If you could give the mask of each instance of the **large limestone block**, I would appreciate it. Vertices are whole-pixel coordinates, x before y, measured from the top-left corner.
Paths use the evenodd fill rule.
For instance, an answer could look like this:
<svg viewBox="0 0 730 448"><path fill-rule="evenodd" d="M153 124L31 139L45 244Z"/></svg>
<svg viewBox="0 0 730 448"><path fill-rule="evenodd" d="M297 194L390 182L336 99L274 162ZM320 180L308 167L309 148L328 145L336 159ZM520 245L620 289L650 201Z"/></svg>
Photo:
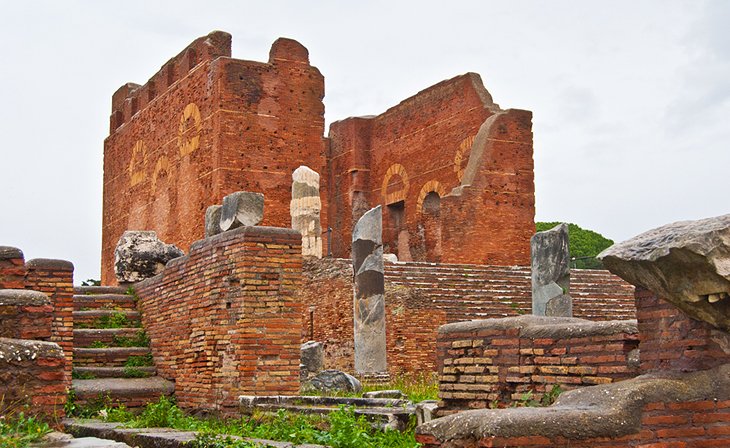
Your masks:
<svg viewBox="0 0 730 448"><path fill-rule="evenodd" d="M572 300L569 294L570 278L570 261L568 225L563 223L547 231L535 233L531 239L531 268L532 290L532 314L540 316L568 317L572 316Z"/></svg>
<svg viewBox="0 0 730 448"><path fill-rule="evenodd" d="M260 223L263 218L264 208L264 194L258 193L239 191L230 194L224 197L221 211L220 224L221 231L227 231L236 228L246 226L254 226Z"/></svg>
<svg viewBox="0 0 730 448"><path fill-rule="evenodd" d="M632 284L645 287L671 303L690 316L726 331L730 331L730 243L730 214L701 220L676 222L648 231L626 241L613 245L598 255L606 268Z"/></svg>
<svg viewBox="0 0 730 448"><path fill-rule="evenodd" d="M160 273L168 261L184 255L183 251L171 244L167 244L158 239L155 231L125 231L118 243L115 250L115 272L117 279L120 283L134 283L154 276Z"/></svg>
<svg viewBox="0 0 730 448"><path fill-rule="evenodd" d="M301 364L308 374L314 374L323 370L324 366L324 348L322 342L309 341L301 345L301 351L300 362Z"/></svg>
<svg viewBox="0 0 730 448"><path fill-rule="evenodd" d="M290 204L290 214L293 229L299 230L302 235L302 256L312 256L322 258L322 245L320 217L321 208L320 191L320 174L305 166L301 166L292 173L292 198Z"/></svg>
<svg viewBox="0 0 730 448"><path fill-rule="evenodd" d="M354 281L354 341L355 369L358 374L369 374L387 372L385 328L384 267L382 240L382 206L377 206L364 214L356 224L352 233L352 250Z"/></svg>
<svg viewBox="0 0 730 448"><path fill-rule="evenodd" d="M347 373L337 370L323 370L303 385L303 390L307 391L330 392L352 392L357 393L362 390L362 385L358 379Z"/></svg>

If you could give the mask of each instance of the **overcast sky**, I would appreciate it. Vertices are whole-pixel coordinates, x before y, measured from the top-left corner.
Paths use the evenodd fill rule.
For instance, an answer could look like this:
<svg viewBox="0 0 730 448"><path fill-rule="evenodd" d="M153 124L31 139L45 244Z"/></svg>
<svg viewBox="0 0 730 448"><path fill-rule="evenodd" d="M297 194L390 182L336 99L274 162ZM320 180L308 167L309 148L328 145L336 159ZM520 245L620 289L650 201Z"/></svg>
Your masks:
<svg viewBox="0 0 730 448"><path fill-rule="evenodd" d="M76 281L99 277L101 225L103 140L107 136L112 93L125 82L142 83L194 39L218 28L233 34L233 57L266 62L271 43L279 36L295 38L309 49L311 62L325 75L327 123L355 115L377 114L436 82L470 71L480 73L487 88L501 108L521 108L533 111L536 205L536 220L571 221L618 241L668 222L728 214L727 190L730 185L730 1L447 1L168 1L0 1L0 136L0 244L20 247L29 258L62 258L76 265Z"/></svg>

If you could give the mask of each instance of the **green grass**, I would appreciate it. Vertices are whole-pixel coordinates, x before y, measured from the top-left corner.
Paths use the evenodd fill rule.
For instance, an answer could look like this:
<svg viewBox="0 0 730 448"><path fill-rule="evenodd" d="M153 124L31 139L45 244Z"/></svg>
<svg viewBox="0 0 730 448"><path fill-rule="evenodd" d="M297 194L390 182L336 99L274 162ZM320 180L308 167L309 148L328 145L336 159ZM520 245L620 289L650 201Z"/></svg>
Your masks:
<svg viewBox="0 0 730 448"><path fill-rule="evenodd" d="M275 414L254 414L254 416L228 420L195 418L187 415L179 408L171 398L161 397L158 402L149 404L137 417L123 407L97 410L97 416L103 417L106 421L122 423L126 426L135 428L150 427L167 427L182 430L199 432L198 438L187 446L193 448L254 447L252 443L230 438L234 436L282 441L297 444L320 444L338 448L414 448L420 445L415 442L413 426L403 433L391 430L382 431L375 429L363 416L356 416L353 409L342 407L326 416L294 414L281 410Z"/></svg>
<svg viewBox="0 0 730 448"><path fill-rule="evenodd" d="M105 343L101 341L94 341L88 346L91 348L109 348L109 344Z"/></svg>
<svg viewBox="0 0 730 448"><path fill-rule="evenodd" d="M45 422L37 417L28 414L29 406L21 404L20 402L7 402L4 395L0 397L0 448L16 448L25 447L41 438L51 431L50 426Z"/></svg>
<svg viewBox="0 0 730 448"><path fill-rule="evenodd" d="M402 375L396 376L389 382L385 384L364 384L362 393L373 391L397 389L403 392L409 400L415 403L426 400L434 400L438 399L438 380L436 374L411 374L409 375Z"/></svg>

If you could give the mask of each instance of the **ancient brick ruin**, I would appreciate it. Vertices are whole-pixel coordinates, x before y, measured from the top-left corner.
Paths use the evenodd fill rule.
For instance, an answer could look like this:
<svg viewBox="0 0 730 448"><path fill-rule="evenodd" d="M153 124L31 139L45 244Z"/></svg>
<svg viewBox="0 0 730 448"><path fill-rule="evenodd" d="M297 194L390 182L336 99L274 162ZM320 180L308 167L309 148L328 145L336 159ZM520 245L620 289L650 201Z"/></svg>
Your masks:
<svg viewBox="0 0 730 448"><path fill-rule="evenodd" d="M322 369L339 369L369 380L404 374L437 374L440 401L432 404L434 420L418 426L417 439L427 447L695 447L730 445L729 312L730 276L725 277L730 217L658 229L604 252L610 270L570 270L567 225L535 237L531 112L499 108L476 74L468 73L431 86L377 116L353 117L332 123L325 138L322 73L309 63L308 50L296 41L282 38L273 43L267 63L232 59L230 34L215 32L194 41L143 85L126 84L113 95L109 137L105 140L102 287L72 287L73 265L60 260L25 260L18 249L0 246L0 394L27 400L42 413L59 415L67 388L72 387L78 404L90 404L104 394L132 409L169 394L186 410L229 415L252 412L255 402L272 409L302 406L303 382ZM505 409L527 396L534 401L551 395L557 386L566 391L553 406L541 409ZM310 405L373 404L365 399L308 398ZM401 430L414 410L411 402L394 399L400 413ZM104 319L118 319L123 327L103 327ZM336 372L353 386L358 378Z"/></svg>
<svg viewBox="0 0 730 448"><path fill-rule="evenodd" d="M236 190L266 193L266 212L262 225L290 227L291 174L303 164L321 175L321 229L333 228L331 239L325 242L335 256L348 257L350 248L350 234L353 224L366 210L380 203L384 208L384 248L402 260L433 261L502 265L529 264L529 238L534 232L534 201L531 112L499 109L477 75L472 72L432 86L376 117L351 118L332 124L328 138L324 138L324 77L309 63L308 50L294 40L280 39L273 44L268 63L231 59L231 36L219 31L198 39L170 61L144 85L125 84L113 95L109 137L105 140L102 282L107 285L116 282L111 269L115 244L125 230L154 230L162 240L187 250L192 242L204 236L203 216L207 208Z"/></svg>

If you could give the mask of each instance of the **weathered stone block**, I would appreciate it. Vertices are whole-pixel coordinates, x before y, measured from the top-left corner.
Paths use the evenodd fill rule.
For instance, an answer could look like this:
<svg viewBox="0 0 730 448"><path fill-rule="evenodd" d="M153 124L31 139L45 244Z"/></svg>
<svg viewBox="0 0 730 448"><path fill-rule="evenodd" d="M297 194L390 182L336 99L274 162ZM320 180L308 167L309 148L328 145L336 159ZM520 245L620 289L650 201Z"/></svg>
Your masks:
<svg viewBox="0 0 730 448"><path fill-rule="evenodd" d="M322 206L320 196L320 175L309 167L301 166L292 173L292 198L290 204L290 209L292 228L299 231L302 235L302 255L322 258L322 245L320 217L320 213Z"/></svg>
<svg viewBox="0 0 730 448"><path fill-rule="evenodd" d="M238 227L247 226L254 226L260 223L263 218L264 208L264 195L260 193L256 193L241 191L224 196L222 208L220 212L220 227L222 231L227 231Z"/></svg>
<svg viewBox="0 0 730 448"><path fill-rule="evenodd" d="M536 233L531 239L531 245L532 311L534 315L545 316L568 317L572 316L572 300L569 294L570 280L570 259L568 233L568 225L563 223L550 230Z"/></svg>
<svg viewBox="0 0 730 448"><path fill-rule="evenodd" d="M161 272L167 262L184 255L182 251L174 245L166 244L157 238L156 231L125 231L119 241L115 250L115 271L117 279L120 283L134 283L154 276Z"/></svg>
<svg viewBox="0 0 730 448"><path fill-rule="evenodd" d="M599 254L606 268L632 284L642 286L652 291L695 319L707 322L725 331L730 331L730 245L730 214L701 220L676 222L648 231L626 241L616 244Z"/></svg>

